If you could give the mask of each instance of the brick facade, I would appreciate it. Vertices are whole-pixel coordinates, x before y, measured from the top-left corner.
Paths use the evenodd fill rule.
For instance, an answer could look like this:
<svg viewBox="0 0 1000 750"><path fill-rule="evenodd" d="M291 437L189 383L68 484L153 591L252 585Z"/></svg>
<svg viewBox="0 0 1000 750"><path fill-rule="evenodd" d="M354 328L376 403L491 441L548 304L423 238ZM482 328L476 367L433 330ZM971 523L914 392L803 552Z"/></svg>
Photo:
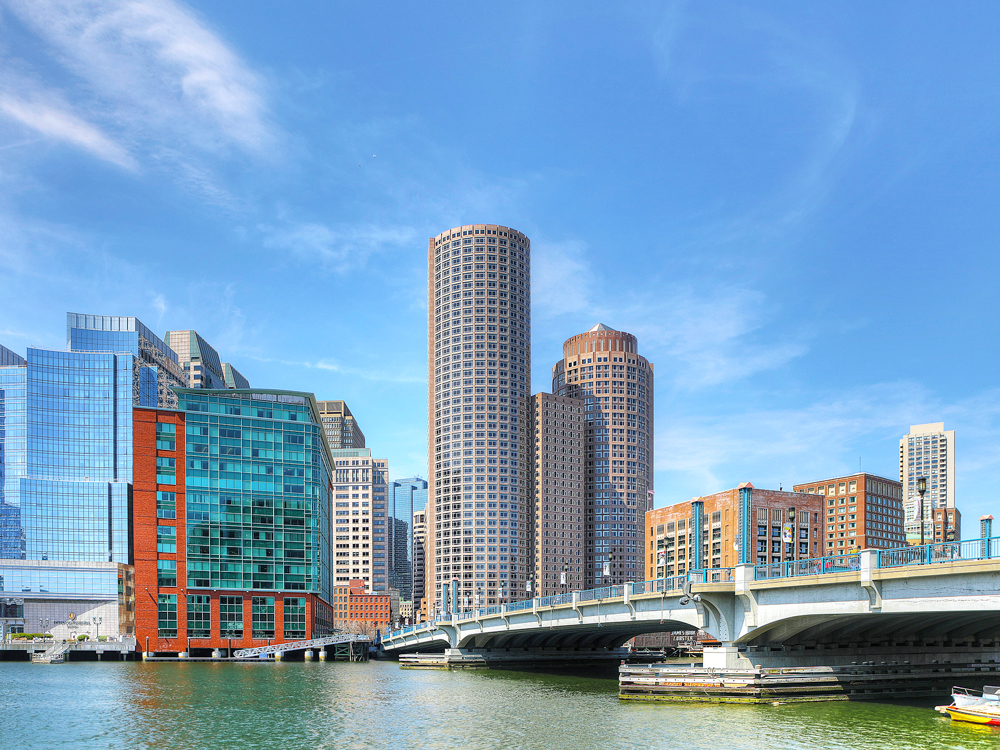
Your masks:
<svg viewBox="0 0 1000 750"><path fill-rule="evenodd" d="M736 548L739 531L739 487L710 495L646 512L646 531L648 540L645 559L645 578L649 580L683 574L691 569L693 534L691 527L694 501L703 502L702 568L730 568L739 563L739 553ZM751 491L751 563L767 564L820 556L823 526L821 498L815 495L753 488L748 484ZM785 543L783 536L786 524L793 530L793 540ZM790 520L789 512L793 508L795 512L794 520Z"/></svg>

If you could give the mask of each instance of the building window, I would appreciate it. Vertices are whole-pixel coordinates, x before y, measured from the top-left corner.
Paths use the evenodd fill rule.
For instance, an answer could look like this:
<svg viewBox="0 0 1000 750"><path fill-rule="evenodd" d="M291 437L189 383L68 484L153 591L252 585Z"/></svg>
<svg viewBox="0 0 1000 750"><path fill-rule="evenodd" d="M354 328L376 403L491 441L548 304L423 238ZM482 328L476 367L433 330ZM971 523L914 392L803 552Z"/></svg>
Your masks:
<svg viewBox="0 0 1000 750"><path fill-rule="evenodd" d="M243 638L243 598L239 596L220 596L220 637L225 638Z"/></svg>
<svg viewBox="0 0 1000 750"><path fill-rule="evenodd" d="M187 635L191 638L211 638L211 608L210 597L206 595L187 595Z"/></svg>
<svg viewBox="0 0 1000 750"><path fill-rule="evenodd" d="M274 626L275 620L274 605L275 601L274 597L260 597L256 596L252 598L252 634L254 639L269 639L274 638Z"/></svg>
<svg viewBox="0 0 1000 750"><path fill-rule="evenodd" d="M284 600L284 638L292 640L306 638L306 603L305 598L297 597L286 597Z"/></svg>
<svg viewBox="0 0 1000 750"><path fill-rule="evenodd" d="M158 636L161 638L177 638L177 599L176 595L158 594Z"/></svg>
<svg viewBox="0 0 1000 750"><path fill-rule="evenodd" d="M157 519L176 519L176 492L157 491L156 509Z"/></svg>
<svg viewBox="0 0 1000 750"><path fill-rule="evenodd" d="M157 582L159 587L177 587L176 560L157 560Z"/></svg>
<svg viewBox="0 0 1000 750"><path fill-rule="evenodd" d="M176 460L173 458L161 457L157 457L156 461L157 469L157 475L156 480L158 484L176 484Z"/></svg>
<svg viewBox="0 0 1000 750"><path fill-rule="evenodd" d="M176 553L176 528L172 526L157 525L157 553Z"/></svg>
<svg viewBox="0 0 1000 750"><path fill-rule="evenodd" d="M172 451L176 450L176 445L175 424L161 423L156 423L156 446L157 450L165 450Z"/></svg>

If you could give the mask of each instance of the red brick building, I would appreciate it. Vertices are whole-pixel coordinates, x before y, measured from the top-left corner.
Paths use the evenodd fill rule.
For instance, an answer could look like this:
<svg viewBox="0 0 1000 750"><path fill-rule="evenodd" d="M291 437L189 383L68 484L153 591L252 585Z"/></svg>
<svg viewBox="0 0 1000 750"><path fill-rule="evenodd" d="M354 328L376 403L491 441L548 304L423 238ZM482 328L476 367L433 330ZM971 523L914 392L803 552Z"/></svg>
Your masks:
<svg viewBox="0 0 1000 750"><path fill-rule="evenodd" d="M373 594L365 592L365 582L360 579L352 579L346 587L342 586L333 588L333 620L337 629L352 630L358 628L372 630L376 629L385 630L391 623L391 598L389 594Z"/></svg>
<svg viewBox="0 0 1000 750"><path fill-rule="evenodd" d="M955 508L945 508L934 508L932 511L933 539L927 534L926 543L941 542L956 540L959 541L962 539L961 532L961 514L959 510ZM947 521L947 533L945 529L945 521ZM947 520L945 517L947 512Z"/></svg>
<svg viewBox="0 0 1000 750"><path fill-rule="evenodd" d="M902 484L898 481L863 472L855 474L793 485L794 491L818 495L824 505L825 534L824 555L841 554L862 549L884 549L906 546L906 539L904 526L905 514L902 502Z"/></svg>
<svg viewBox="0 0 1000 750"><path fill-rule="evenodd" d="M140 649L156 653L188 652L195 656L209 655L212 649L242 648L314 638L329 634L333 628L333 609L323 599L310 591L219 587L210 585L189 585L187 555L190 544L202 553L221 548L233 554L233 566L252 567L275 556L275 531L248 531L258 526L230 524L200 509L188 514L186 413L180 411L146 408L133 409L134 462L133 469L133 550L135 566L136 632ZM189 523L195 532L189 537Z"/></svg>
<svg viewBox="0 0 1000 750"><path fill-rule="evenodd" d="M823 526L821 498L815 495L753 488L752 484L746 483L738 487L647 512L645 520L648 539L645 560L645 578L649 580L683 574L694 567L695 554L695 504L700 503L699 509L702 525L701 568L733 568L739 561L738 550L740 489L747 488L751 493L751 563L768 564L820 556Z"/></svg>

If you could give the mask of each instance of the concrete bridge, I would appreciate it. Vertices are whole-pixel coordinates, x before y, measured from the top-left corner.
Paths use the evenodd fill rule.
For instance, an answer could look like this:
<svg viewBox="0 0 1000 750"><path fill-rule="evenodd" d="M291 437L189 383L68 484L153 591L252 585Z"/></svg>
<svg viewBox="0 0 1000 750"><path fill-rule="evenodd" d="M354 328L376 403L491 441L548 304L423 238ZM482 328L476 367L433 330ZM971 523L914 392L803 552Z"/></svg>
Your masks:
<svg viewBox="0 0 1000 750"><path fill-rule="evenodd" d="M768 566L741 565L734 568L696 571L686 576L569 593L451 615L446 619L393 631L384 637L382 647L386 654L441 652L458 660L472 653L502 659L548 653L574 654L580 658L620 655L619 647L635 635L659 631L704 629L723 645L705 649L706 668L745 668L753 665L788 666L852 664L870 658L929 663L936 659L1000 660L1000 538L942 545L877 551Z"/></svg>

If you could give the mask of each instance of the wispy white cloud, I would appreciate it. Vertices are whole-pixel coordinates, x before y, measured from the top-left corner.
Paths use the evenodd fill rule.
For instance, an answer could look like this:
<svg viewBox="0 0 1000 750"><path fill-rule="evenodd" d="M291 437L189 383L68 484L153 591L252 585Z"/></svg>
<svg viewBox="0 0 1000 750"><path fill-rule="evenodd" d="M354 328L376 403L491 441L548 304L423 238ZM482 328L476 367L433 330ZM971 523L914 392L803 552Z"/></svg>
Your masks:
<svg viewBox="0 0 1000 750"><path fill-rule="evenodd" d="M286 360L256 356L252 358L262 362L275 362L288 366L327 371L375 382L383 382L409 384L426 383L426 374L404 370L396 372L375 368L367 368L343 365L331 359L324 359L316 361Z"/></svg>
<svg viewBox="0 0 1000 750"><path fill-rule="evenodd" d="M956 429L959 446L973 445L973 449L957 451L957 487L960 507L965 514L989 512L995 503L992 486L1000 461L1000 389L992 389L949 403L912 381L869 385L823 396L799 408L750 409L709 417L660 414L656 436L656 470L669 478L657 504L665 504L724 489L744 480L768 487L785 486L857 470L860 456L863 469L896 477L897 441L911 424L944 420L947 429ZM877 454L865 453L865 447L877 450Z"/></svg>
<svg viewBox="0 0 1000 750"><path fill-rule="evenodd" d="M104 160L128 169L135 169L136 162L126 149L94 125L85 121L49 97L49 101L43 101L37 97L33 100L22 99L12 94L0 90L0 113L42 135L80 148Z"/></svg>
<svg viewBox="0 0 1000 750"><path fill-rule="evenodd" d="M572 240L564 242L535 242L532 247L531 273L532 289L532 305L536 315L553 316L569 313L587 312L591 305L591 293L593 273L586 256L584 243Z"/></svg>
<svg viewBox="0 0 1000 750"><path fill-rule="evenodd" d="M572 318L580 330L599 322L638 336L644 355L657 365L660 382L665 376L675 388L701 389L742 380L756 374L781 367L809 351L804 334L784 334L769 327L779 319L777 306L758 290L720 283L700 287L681 283L663 284L652 278L644 288L631 283L624 289L612 283L594 284L596 278L609 279L592 268L584 243L574 241L559 243L542 242L533 247L532 271L533 303L536 319Z"/></svg>
<svg viewBox="0 0 1000 750"><path fill-rule="evenodd" d="M0 119L7 119L114 164L132 170L149 169L171 175L182 188L223 207L234 208L236 202L215 176L216 164L235 150L269 160L278 141L277 130L269 120L264 81L194 12L171 0L10 0L4 5L43 41L36 49L50 55L39 60L0 55ZM68 80L58 66L72 74Z"/></svg>
<svg viewBox="0 0 1000 750"><path fill-rule="evenodd" d="M9 0L8 6L50 46L68 69L86 81L97 99L115 107L114 115L144 126L194 132L197 125L208 126L229 141L246 148L259 149L269 144L272 134L266 119L261 81L236 54L191 11L169 0L94 0L82 3L71 0Z"/></svg>
<svg viewBox="0 0 1000 750"><path fill-rule="evenodd" d="M265 247L290 252L301 259L318 264L325 269L341 273L365 266L371 255L418 245L418 234L414 228L403 226L377 226L373 225L333 228L321 223L306 222L280 227L262 227Z"/></svg>

